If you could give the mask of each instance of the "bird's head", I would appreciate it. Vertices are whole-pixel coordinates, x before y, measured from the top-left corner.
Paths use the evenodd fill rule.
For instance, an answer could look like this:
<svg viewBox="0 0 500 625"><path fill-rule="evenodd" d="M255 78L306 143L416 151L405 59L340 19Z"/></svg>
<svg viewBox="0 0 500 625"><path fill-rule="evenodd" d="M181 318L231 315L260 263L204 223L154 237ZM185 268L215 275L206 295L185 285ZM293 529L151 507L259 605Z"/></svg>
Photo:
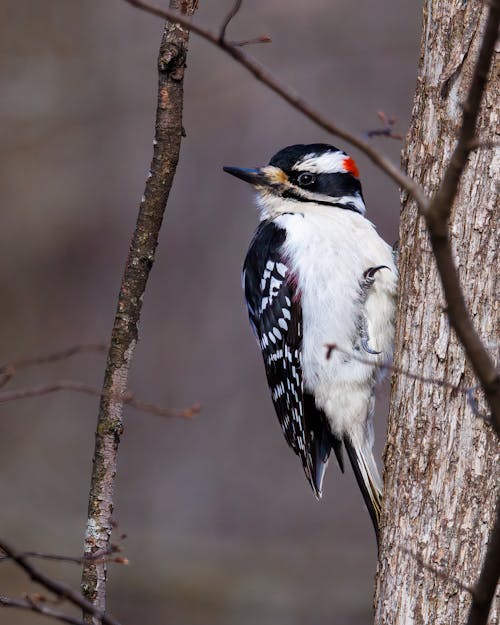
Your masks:
<svg viewBox="0 0 500 625"><path fill-rule="evenodd" d="M296 144L283 149L273 156L268 165L260 168L252 169L233 167L223 167L224 171L252 184L258 193L258 199L265 218L284 212L301 212L315 206L330 206L363 214L365 210L358 169L354 160L341 150L326 144Z"/></svg>

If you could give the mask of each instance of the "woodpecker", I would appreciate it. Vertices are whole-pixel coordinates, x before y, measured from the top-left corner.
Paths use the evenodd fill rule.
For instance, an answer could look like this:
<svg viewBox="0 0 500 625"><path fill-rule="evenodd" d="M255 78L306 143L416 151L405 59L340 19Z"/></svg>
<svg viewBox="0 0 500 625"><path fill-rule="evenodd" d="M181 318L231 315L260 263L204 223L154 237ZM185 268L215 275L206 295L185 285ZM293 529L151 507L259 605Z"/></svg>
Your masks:
<svg viewBox="0 0 500 625"><path fill-rule="evenodd" d="M343 151L325 143L287 146L273 156L268 165L257 169L224 167L225 171L251 184L256 190L260 221L245 259L242 279L250 323L262 352L267 378L278 419L287 442L300 459L306 476L316 497L321 499L324 476L332 449L344 473L343 447L348 456L378 537L381 497L381 482L373 453L373 426L374 388L380 373L380 366L392 357L397 274L393 250L377 233L373 224L365 218L365 206L356 162ZM327 344L339 346L327 356Z"/></svg>

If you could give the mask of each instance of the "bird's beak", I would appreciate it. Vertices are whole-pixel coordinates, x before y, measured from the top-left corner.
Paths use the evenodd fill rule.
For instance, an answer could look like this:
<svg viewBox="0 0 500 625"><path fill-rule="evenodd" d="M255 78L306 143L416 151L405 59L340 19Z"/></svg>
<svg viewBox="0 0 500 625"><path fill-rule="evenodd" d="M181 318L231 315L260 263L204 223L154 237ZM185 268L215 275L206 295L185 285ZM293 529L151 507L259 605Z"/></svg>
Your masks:
<svg viewBox="0 0 500 625"><path fill-rule="evenodd" d="M223 167L224 171L236 177L249 183L258 188L261 187L272 187L283 184L288 178L280 168L269 166L253 169L233 167Z"/></svg>
<svg viewBox="0 0 500 625"><path fill-rule="evenodd" d="M224 171L234 176L255 186L262 186L267 184L265 175L260 169L256 169L233 167L223 167Z"/></svg>

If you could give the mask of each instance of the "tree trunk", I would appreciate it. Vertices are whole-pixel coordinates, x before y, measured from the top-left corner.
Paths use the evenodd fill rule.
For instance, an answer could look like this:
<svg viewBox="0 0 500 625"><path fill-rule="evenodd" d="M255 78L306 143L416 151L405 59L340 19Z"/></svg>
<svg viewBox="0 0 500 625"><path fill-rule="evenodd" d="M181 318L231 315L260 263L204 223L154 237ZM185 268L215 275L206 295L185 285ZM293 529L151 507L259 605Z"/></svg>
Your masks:
<svg viewBox="0 0 500 625"><path fill-rule="evenodd" d="M415 203L404 196L400 232L400 297L396 333L395 366L456 385L457 391L446 385L413 380L403 375L394 376L385 460L385 492L376 598L376 624L445 625L466 623L471 597L467 589L476 583L494 517L499 493L498 466L499 446L496 436L484 418L474 412L464 392L477 384L448 322L442 292L423 221L417 214ZM431 196L436 189L455 144L462 111L486 15L486 4L478 0L425 0L419 76L410 130L403 160L408 172ZM498 162L491 147L485 145L471 154L450 219L454 252L464 292L481 338L498 351L498 322L495 289L498 242L496 219ZM494 141L498 114L495 106L500 85L498 54L494 61L478 124L478 135L481 141ZM498 593L489 617L489 624L499 623Z"/></svg>
<svg viewBox="0 0 500 625"><path fill-rule="evenodd" d="M83 566L81 587L83 596L104 614L106 605L107 567L105 558L95 559L96 554L105 554L109 550L112 527L113 499L119 443L123 428L122 414L130 367L138 335L143 299L154 260L160 229L177 166L183 132L182 122L183 102L183 81L190 29L173 22L167 22L163 33L158 60L158 90L153 157L131 242L119 293L104 379L97 423L84 547L86 559ZM191 17L197 7L198 0L170 0L169 8ZM101 623L100 617L86 613L83 622L95 625Z"/></svg>

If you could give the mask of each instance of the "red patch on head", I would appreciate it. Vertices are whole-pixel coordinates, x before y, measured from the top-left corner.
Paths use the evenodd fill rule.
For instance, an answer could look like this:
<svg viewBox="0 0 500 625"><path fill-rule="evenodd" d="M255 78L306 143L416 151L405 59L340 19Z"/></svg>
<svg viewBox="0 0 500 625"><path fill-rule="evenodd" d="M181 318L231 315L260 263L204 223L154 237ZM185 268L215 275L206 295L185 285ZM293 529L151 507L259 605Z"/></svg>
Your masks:
<svg viewBox="0 0 500 625"><path fill-rule="evenodd" d="M357 166L355 162L351 157L348 157L344 159L343 164L344 169L349 172L356 177L359 178L359 171Z"/></svg>

